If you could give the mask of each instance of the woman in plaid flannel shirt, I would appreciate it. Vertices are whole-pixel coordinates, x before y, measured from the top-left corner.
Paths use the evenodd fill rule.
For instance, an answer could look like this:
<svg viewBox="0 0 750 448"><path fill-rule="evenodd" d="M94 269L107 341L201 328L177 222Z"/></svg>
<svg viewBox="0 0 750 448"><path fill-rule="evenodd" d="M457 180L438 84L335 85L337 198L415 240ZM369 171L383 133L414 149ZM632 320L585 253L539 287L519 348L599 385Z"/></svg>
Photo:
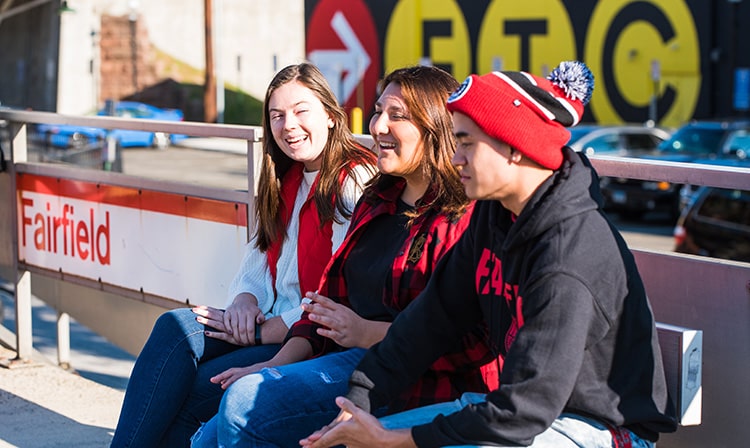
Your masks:
<svg viewBox="0 0 750 448"><path fill-rule="evenodd" d="M370 131L377 145L379 171L355 209L347 236L326 269L317 293L308 292L302 319L293 325L281 350L270 361L243 368L234 368L212 379L228 389L217 414L193 436L193 447L224 446L296 446L300 438L329 421L339 412L333 399L348 389L348 378L368 347L381 340L393 320L424 288L437 262L456 242L468 223L473 205L467 200L451 158L455 148L450 117L445 107L446 98L458 85L448 73L433 67L411 67L394 71L383 82L384 89L370 123ZM499 360L493 357L484 342L486 336L484 327L478 327L431 367L408 391L381 411L386 413L456 398L466 391L487 391L497 386Z"/></svg>

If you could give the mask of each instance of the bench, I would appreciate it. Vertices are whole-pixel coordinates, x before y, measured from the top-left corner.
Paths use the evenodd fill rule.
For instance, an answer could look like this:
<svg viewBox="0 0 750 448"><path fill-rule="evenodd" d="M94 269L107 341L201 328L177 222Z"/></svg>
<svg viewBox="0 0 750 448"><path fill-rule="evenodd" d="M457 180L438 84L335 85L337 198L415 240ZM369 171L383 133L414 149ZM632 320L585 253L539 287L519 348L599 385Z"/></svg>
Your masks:
<svg viewBox="0 0 750 448"><path fill-rule="evenodd" d="M702 410L702 331L661 323L656 324L669 396L671 397L675 405L678 424L682 426L693 426L701 424Z"/></svg>

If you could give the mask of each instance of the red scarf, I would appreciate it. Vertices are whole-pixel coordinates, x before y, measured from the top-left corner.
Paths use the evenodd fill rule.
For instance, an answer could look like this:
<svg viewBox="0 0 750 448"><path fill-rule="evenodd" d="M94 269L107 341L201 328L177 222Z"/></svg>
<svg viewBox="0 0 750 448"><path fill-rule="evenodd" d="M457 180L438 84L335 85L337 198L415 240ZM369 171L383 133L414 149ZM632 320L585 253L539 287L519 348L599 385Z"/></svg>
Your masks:
<svg viewBox="0 0 750 448"><path fill-rule="evenodd" d="M298 262L298 272L301 294L316 290L324 269L332 255L332 220L321 224L316 205L313 197L318 181L317 176L299 213L299 237L297 242ZM305 166L301 163L295 163L284 176L281 183L281 195L280 211L283 228L288 228L296 198L297 193L304 177L303 170ZM280 236L271 244L266 253L274 287L276 282L277 270L277 262L283 246L284 239Z"/></svg>

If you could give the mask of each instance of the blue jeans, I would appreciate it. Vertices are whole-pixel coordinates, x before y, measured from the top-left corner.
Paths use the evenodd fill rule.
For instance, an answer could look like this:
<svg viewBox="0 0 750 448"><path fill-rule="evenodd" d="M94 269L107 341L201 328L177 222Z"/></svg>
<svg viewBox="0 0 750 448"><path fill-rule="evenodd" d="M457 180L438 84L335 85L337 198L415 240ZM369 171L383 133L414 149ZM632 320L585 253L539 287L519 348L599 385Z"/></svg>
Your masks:
<svg viewBox="0 0 750 448"><path fill-rule="evenodd" d="M573 414L562 413L547 430L535 437L534 442L526 448L613 448L613 438L608 428L597 420ZM480 403L485 401L485 395L477 393L465 393L457 400L414 409L381 418L380 421L386 429L403 429L431 422L438 415L448 415L459 411L467 405ZM654 443L639 438L635 433L630 433L633 448L654 448ZM475 448L478 446L460 445L461 448Z"/></svg>
<svg viewBox="0 0 750 448"><path fill-rule="evenodd" d="M335 397L347 394L349 377L365 353L364 349L354 348L305 361L272 368L267 368L255 374L245 376L230 386L221 401L219 413L204 425L193 437L192 448L219 447L299 447L299 440L326 425L338 415L339 409L335 403Z"/></svg>
<svg viewBox="0 0 750 448"><path fill-rule="evenodd" d="M249 365L271 359L281 347L277 344L254 347L242 347L204 336L206 327L195 320L196 316L188 307L167 311L157 319L149 338L136 361L128 383L123 404L111 447L188 447L190 438L203 422L212 417L218 410L223 391L219 385L210 382L209 378L229 368Z"/></svg>

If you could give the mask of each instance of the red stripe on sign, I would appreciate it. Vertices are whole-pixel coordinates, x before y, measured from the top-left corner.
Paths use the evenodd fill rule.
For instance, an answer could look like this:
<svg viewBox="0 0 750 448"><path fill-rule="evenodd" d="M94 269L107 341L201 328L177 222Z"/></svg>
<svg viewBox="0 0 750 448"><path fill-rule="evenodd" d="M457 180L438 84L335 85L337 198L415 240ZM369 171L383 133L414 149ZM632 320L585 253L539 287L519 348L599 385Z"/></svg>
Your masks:
<svg viewBox="0 0 750 448"><path fill-rule="evenodd" d="M247 226L247 204L196 197L186 195L125 187L23 173L17 173L17 192L25 191L72 198L86 201L174 215L240 226Z"/></svg>

